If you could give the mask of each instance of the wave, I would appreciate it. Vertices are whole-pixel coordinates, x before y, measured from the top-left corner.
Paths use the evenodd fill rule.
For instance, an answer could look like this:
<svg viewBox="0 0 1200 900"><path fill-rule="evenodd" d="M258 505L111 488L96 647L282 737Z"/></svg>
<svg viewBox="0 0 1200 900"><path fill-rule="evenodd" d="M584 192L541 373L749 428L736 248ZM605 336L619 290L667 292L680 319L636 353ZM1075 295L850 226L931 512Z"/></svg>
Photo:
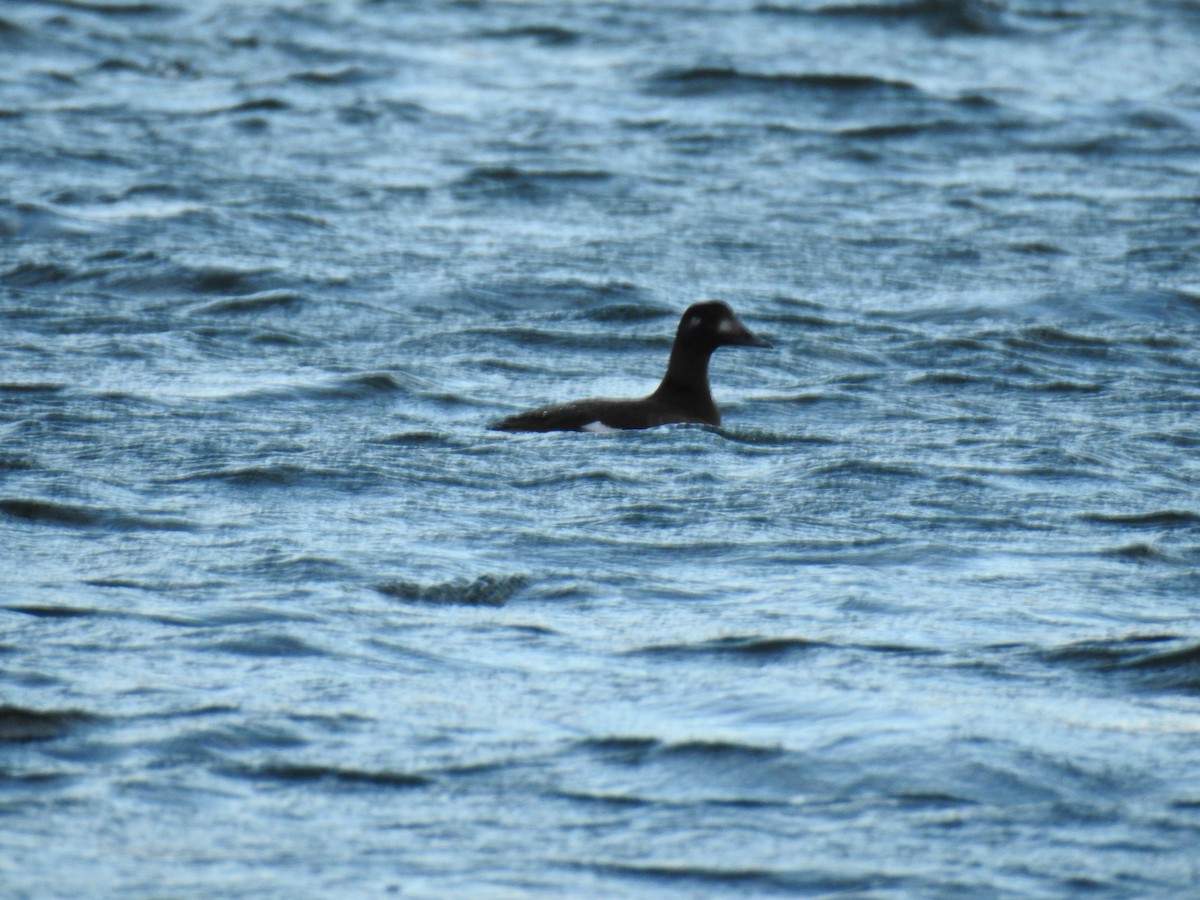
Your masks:
<svg viewBox="0 0 1200 900"><path fill-rule="evenodd" d="M193 308L192 313L203 315L220 315L256 313L281 309L294 310L307 302L307 298L295 292L286 290L269 290L247 295L224 298Z"/></svg>
<svg viewBox="0 0 1200 900"><path fill-rule="evenodd" d="M481 36L485 38L507 40L529 39L540 45L559 47L572 45L578 43L582 35L577 31L553 25L527 25L503 29L487 30L482 32Z"/></svg>
<svg viewBox="0 0 1200 900"><path fill-rule="evenodd" d="M426 107L414 102L379 98L356 97L352 102L339 108L338 115L339 120L348 125L363 125L383 121L392 121L406 123L417 123L434 115ZM389 196L400 198L422 199L428 195L429 190L426 186L412 185L391 185L383 188Z"/></svg>
<svg viewBox="0 0 1200 900"><path fill-rule="evenodd" d="M424 386L427 382L386 372L364 372L333 379L325 383L281 384L220 395L218 399L240 403L346 400L368 399ZM253 331L242 335L236 328L231 331L221 331L224 336L244 336L254 342L276 341L307 346L314 341L299 336Z"/></svg>
<svg viewBox="0 0 1200 900"><path fill-rule="evenodd" d="M575 742L574 748L591 756L598 756L609 762L636 765L651 760L668 760L691 759L707 764L712 762L757 764L784 756L786 752L782 748L719 740L690 740L670 742L655 738L620 736L588 738Z"/></svg>
<svg viewBox="0 0 1200 900"><path fill-rule="evenodd" d="M385 372L367 372L344 377L333 384L299 389L301 393L320 399L363 399L390 394L405 390L409 386L394 374Z"/></svg>
<svg viewBox="0 0 1200 900"><path fill-rule="evenodd" d="M748 453L754 448L774 449L781 448L800 448L816 445L823 445L835 443L834 439L817 435L787 431L748 427L703 426L704 430L708 430L735 444L745 445ZM756 403L777 403L805 405L832 399L827 395L803 394L779 395L757 396L749 399Z"/></svg>
<svg viewBox="0 0 1200 900"><path fill-rule="evenodd" d="M908 137L952 134L963 129L963 123L947 120L934 120L932 121L906 122L851 127L839 130L837 134L841 137L871 140L883 140Z"/></svg>
<svg viewBox="0 0 1200 900"><path fill-rule="evenodd" d="M72 238L86 235L96 230L94 223L45 205L27 202L11 204L0 200L0 235L13 238L34 239ZM15 286L30 286L46 281L50 283L64 282L79 277L79 269L69 267L61 263L23 261L1 275L0 280Z"/></svg>
<svg viewBox="0 0 1200 900"><path fill-rule="evenodd" d="M729 94L762 93L768 94L819 93L842 95L857 95L916 94L920 93L915 85L907 81L891 80L865 75L832 73L778 74L766 74L745 72L731 67L693 67L665 70L651 77L648 87L652 93L681 97L714 96Z"/></svg>
<svg viewBox="0 0 1200 900"><path fill-rule="evenodd" d="M356 85L373 80L377 77L369 71L359 66L349 65L340 68L324 70L311 70L293 73L288 76L289 80L299 83L318 87Z"/></svg>
<svg viewBox="0 0 1200 900"><path fill-rule="evenodd" d="M1003 344L1012 348L1022 350L1050 351L1056 354L1067 353L1085 358L1103 359L1108 357L1112 349L1118 345L1117 341L1111 338L1074 332L1052 325L1025 327L1015 334L1003 334L1000 339Z"/></svg>
<svg viewBox="0 0 1200 900"><path fill-rule="evenodd" d="M277 298L287 291L288 278L273 267L240 268L216 264L198 266L182 265L152 252L133 255L115 253L93 261L107 263L88 270L73 270L69 273L72 280L95 280L104 288L137 294L150 295L156 298L195 295L210 297L215 295L227 298L232 306L224 311L216 304L220 301L211 301L207 309L202 306L193 311L213 313L238 311L237 304L243 301L254 307L256 297L270 305L272 292Z"/></svg>
<svg viewBox="0 0 1200 900"><path fill-rule="evenodd" d="M823 476L841 476L858 477L871 479L880 478L926 479L931 477L929 472L918 465L862 459L847 459L819 466L812 470L812 475Z"/></svg>
<svg viewBox="0 0 1200 900"><path fill-rule="evenodd" d="M1200 643L1193 638L1170 634L1136 635L1116 639L1079 641L1037 654L1046 662L1073 666L1088 671L1125 678L1134 686L1148 691L1200 693Z"/></svg>
<svg viewBox="0 0 1200 900"><path fill-rule="evenodd" d="M7 42L11 42L29 35L29 31L16 23L7 19L0 18L0 40Z"/></svg>
<svg viewBox="0 0 1200 900"><path fill-rule="evenodd" d="M303 784L315 782L326 782L338 785L396 788L409 788L426 786L431 783L431 779L422 775L385 770L367 770L315 764L271 763L258 765L226 768L225 772L231 776L255 780L267 780L291 784Z"/></svg>
<svg viewBox="0 0 1200 900"><path fill-rule="evenodd" d="M449 433L428 429L417 428L409 431L398 432L372 439L373 443L414 448L421 447L461 448L465 446L465 442Z"/></svg>
<svg viewBox="0 0 1200 900"><path fill-rule="evenodd" d="M606 302L601 305L587 308L579 312L580 318L599 323L637 323L661 320L674 317L675 311L671 309L640 302ZM641 289L636 285L626 282L609 282L593 286L583 282L582 286L587 293L601 297L616 295L623 295L634 297L641 293Z"/></svg>
<svg viewBox="0 0 1200 900"><path fill-rule="evenodd" d="M459 199L479 198L488 200L507 199L526 201L544 201L558 197L594 191L599 186L610 184L617 177L611 172L599 169L524 169L511 166L484 166L474 168L452 185L452 190Z"/></svg>
<svg viewBox="0 0 1200 900"><path fill-rule="evenodd" d="M961 35L971 36L1012 34L1016 29L1006 18L1004 6L989 0L919 0L911 3L848 3L802 8L774 3L760 4L754 8L757 13L863 20L888 25L899 23L915 23L938 37Z"/></svg>
<svg viewBox="0 0 1200 900"><path fill-rule="evenodd" d="M101 721L99 716L75 710L40 710L14 705L0 705L0 744L25 743L53 740L66 736L82 726Z"/></svg>
<svg viewBox="0 0 1200 900"><path fill-rule="evenodd" d="M35 471L43 468L42 464L33 458L10 455L0 455L0 477L6 473L25 471Z"/></svg>
<svg viewBox="0 0 1200 900"><path fill-rule="evenodd" d="M228 653L250 657L297 657L326 656L326 651L294 636L283 634L265 634L221 641L206 646L202 649Z"/></svg>
<svg viewBox="0 0 1200 900"><path fill-rule="evenodd" d="M215 108L207 111L204 115L215 116L253 112L277 112L286 111L292 108L290 104L280 99L271 97L265 97L246 101L226 107Z"/></svg>
<svg viewBox="0 0 1200 900"><path fill-rule="evenodd" d="M44 604L15 604L0 606L3 609L37 618L58 619L87 618L93 617L132 620L182 627L193 627L204 624L203 620L195 618L175 616L161 613L144 613L122 609L118 610L102 608ZM97 587L120 587L147 590L159 590L159 588L143 585L121 580L99 579L89 579L82 583Z"/></svg>
<svg viewBox="0 0 1200 900"><path fill-rule="evenodd" d="M1190 528L1200 525L1200 514L1194 512L1179 510L1162 510L1142 513L1086 513L1079 516L1081 520L1094 523L1129 527L1131 528L1164 530Z"/></svg>
<svg viewBox="0 0 1200 900"><path fill-rule="evenodd" d="M161 483L178 484L193 482L224 482L237 487L252 488L289 487L304 485L344 486L353 489L361 486L365 480L374 480L375 474L373 470L360 468L350 469L340 469L285 463L270 463L258 465L232 466L211 469L202 469L163 479Z"/></svg>
<svg viewBox="0 0 1200 900"><path fill-rule="evenodd" d="M911 886L911 880L903 877L872 874L859 877L837 875L827 872L788 871L765 868L742 868L671 862L657 863L638 863L610 861L579 861L574 866L599 873L673 885L677 887L691 886L705 895L720 888L735 888L740 894L750 890L772 894L829 896L840 892L858 896L873 896L882 891L907 894L906 885Z"/></svg>
<svg viewBox="0 0 1200 900"><path fill-rule="evenodd" d="M621 808L643 807L648 808L657 805L655 801L648 800L641 797L620 793L608 791L576 790L568 789L555 789L548 792L550 796L574 803L582 803Z"/></svg>
<svg viewBox="0 0 1200 900"><path fill-rule="evenodd" d="M40 618L81 618L101 614L99 610L90 608L56 605L34 604L18 604L16 605L6 605L2 608L9 611Z"/></svg>
<svg viewBox="0 0 1200 900"><path fill-rule="evenodd" d="M262 278L276 274L274 268L260 268L242 269L224 266L207 266L196 269L183 271L187 278L187 288L196 293L251 294L261 291Z"/></svg>
<svg viewBox="0 0 1200 900"><path fill-rule="evenodd" d="M578 471L553 473L533 476L528 478L512 478L512 486L520 488L535 488L583 484L639 485L644 483L643 479L605 469L587 469Z"/></svg>
<svg viewBox="0 0 1200 900"><path fill-rule="evenodd" d="M301 612L249 605L244 602L240 602L235 605L214 607L206 604L203 611L195 613L195 624L201 627L220 628L231 626L245 626L268 625L275 623L309 623L317 621L314 616ZM209 587L215 586L210 582L202 586Z"/></svg>
<svg viewBox="0 0 1200 900"><path fill-rule="evenodd" d="M758 636L728 636L694 643L648 645L627 651L625 655L664 657L686 657L702 655L742 657L755 660L776 658L834 646L827 642L802 638L769 638Z"/></svg>
<svg viewBox="0 0 1200 900"><path fill-rule="evenodd" d="M492 575L486 574L473 579L459 578L443 582L426 583L404 580L386 582L375 585L376 590L388 596L407 601L435 604L455 604L485 606L502 606L514 595L528 584L528 579L519 575Z"/></svg>
<svg viewBox="0 0 1200 900"><path fill-rule="evenodd" d="M44 382L5 382L0 384L0 394L6 393L19 395L40 394L53 394L63 392L68 386L64 384Z"/></svg>
<svg viewBox="0 0 1200 900"><path fill-rule="evenodd" d="M0 498L0 514L32 524L80 528L104 528L121 531L189 531L196 527L194 523L173 516L134 515L116 510L60 503L46 500L23 498Z"/></svg>
<svg viewBox="0 0 1200 900"><path fill-rule="evenodd" d="M223 724L200 727L175 724L168 736L154 744L155 748L162 757L179 760L209 761L223 759L226 754L289 749L305 746L307 742L296 730L255 720L232 720L228 717L239 715L239 708L224 706L207 706L162 716L146 717L173 720L204 719L215 716L227 718Z"/></svg>
<svg viewBox="0 0 1200 900"><path fill-rule="evenodd" d="M13 287L23 288L59 285L88 277L88 273L74 266L59 263L21 262L0 274L0 283Z"/></svg>
<svg viewBox="0 0 1200 900"><path fill-rule="evenodd" d="M123 16L140 17L147 16L174 17L179 15L180 11L177 7L153 3L143 2L116 3L96 2L92 0L40 0L45 5L70 10L114 17Z"/></svg>
<svg viewBox="0 0 1200 900"><path fill-rule="evenodd" d="M591 278L543 276L525 274L518 277L495 276L482 283L464 286L464 297L475 307L501 307L506 311L519 310L524 316L531 307L545 310L545 321L558 323L565 320L564 310L572 310L569 318L600 322L615 321L637 321L676 317L676 310L660 309L656 315L652 307L647 307L643 316L631 311L641 308L633 301L643 301L643 292L640 287L627 281L601 277ZM477 333L481 335L519 333L538 334L536 329L512 330L498 322L498 328L465 328L459 333ZM556 340L592 341L596 346L603 346L598 336L583 334L573 336L560 334ZM613 318L605 319L606 309ZM503 322L512 321L507 315ZM613 340L609 329L608 340Z"/></svg>
<svg viewBox="0 0 1200 900"><path fill-rule="evenodd" d="M840 644L819 640L797 637L767 637L759 635L721 637L703 641L668 644L652 644L626 651L624 655L676 658L699 656L725 657L753 661L767 661L815 651L839 648L843 650L911 656L926 656L939 655L941 651L929 648L904 644Z"/></svg>

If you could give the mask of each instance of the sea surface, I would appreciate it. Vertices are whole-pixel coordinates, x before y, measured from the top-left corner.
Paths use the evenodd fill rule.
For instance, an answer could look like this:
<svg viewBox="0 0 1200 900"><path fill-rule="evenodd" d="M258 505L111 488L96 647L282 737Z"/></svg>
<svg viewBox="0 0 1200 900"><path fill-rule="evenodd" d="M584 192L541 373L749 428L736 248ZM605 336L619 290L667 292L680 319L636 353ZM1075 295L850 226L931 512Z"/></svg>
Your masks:
<svg viewBox="0 0 1200 900"><path fill-rule="evenodd" d="M1196 0L680 0L673 2L6 0L0 5L0 895L6 898L608 897L1185 897L1200 886L1200 11ZM711 370L724 423L613 434L508 435L487 430L500 416L553 401L646 394L659 380L681 310L708 297L724 299L776 350L720 349Z"/></svg>

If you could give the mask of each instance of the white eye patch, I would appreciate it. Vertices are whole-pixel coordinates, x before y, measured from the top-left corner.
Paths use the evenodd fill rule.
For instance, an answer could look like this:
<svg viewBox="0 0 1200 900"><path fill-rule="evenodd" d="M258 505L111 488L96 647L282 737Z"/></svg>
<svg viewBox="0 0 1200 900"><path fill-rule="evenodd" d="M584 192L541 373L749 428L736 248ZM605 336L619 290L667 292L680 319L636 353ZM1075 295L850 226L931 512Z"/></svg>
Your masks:
<svg viewBox="0 0 1200 900"><path fill-rule="evenodd" d="M685 325L686 328L691 329L695 328L702 324L701 316L693 315L686 320Z"/></svg>
<svg viewBox="0 0 1200 900"><path fill-rule="evenodd" d="M737 326L733 320L726 318L721 320L717 328L717 332L722 335L728 336L737 333L738 329Z"/></svg>

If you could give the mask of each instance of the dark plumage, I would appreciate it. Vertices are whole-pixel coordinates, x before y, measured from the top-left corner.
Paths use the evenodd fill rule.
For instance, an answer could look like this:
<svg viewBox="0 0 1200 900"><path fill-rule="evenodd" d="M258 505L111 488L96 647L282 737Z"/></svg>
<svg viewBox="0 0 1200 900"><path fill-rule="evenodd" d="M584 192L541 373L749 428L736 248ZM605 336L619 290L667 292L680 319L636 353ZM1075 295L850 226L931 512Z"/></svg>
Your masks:
<svg viewBox="0 0 1200 900"><path fill-rule="evenodd" d="M721 424L720 414L712 398L708 378L708 364L712 353L720 346L740 346L773 347L770 343L756 336L743 325L727 304L717 300L691 305L681 318L664 378L655 391L642 399L590 399L537 409L508 417L492 425L492 429L512 432L593 431L640 429L675 423Z"/></svg>

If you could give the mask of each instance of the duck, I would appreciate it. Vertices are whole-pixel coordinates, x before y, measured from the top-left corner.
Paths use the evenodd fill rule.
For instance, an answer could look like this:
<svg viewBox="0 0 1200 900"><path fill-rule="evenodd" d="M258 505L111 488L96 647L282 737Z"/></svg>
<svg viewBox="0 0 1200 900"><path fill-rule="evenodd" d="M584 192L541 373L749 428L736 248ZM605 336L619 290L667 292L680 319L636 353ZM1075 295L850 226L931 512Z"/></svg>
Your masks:
<svg viewBox="0 0 1200 900"><path fill-rule="evenodd" d="M725 302L713 300L692 304L681 316L664 377L655 391L645 397L633 399L591 398L563 404L546 406L509 416L492 424L490 429L507 432L547 432L564 431L603 433L651 428L669 424L696 424L720 426L721 415L712 397L708 375L709 360L716 349L726 346L773 348L772 344L747 328Z"/></svg>

